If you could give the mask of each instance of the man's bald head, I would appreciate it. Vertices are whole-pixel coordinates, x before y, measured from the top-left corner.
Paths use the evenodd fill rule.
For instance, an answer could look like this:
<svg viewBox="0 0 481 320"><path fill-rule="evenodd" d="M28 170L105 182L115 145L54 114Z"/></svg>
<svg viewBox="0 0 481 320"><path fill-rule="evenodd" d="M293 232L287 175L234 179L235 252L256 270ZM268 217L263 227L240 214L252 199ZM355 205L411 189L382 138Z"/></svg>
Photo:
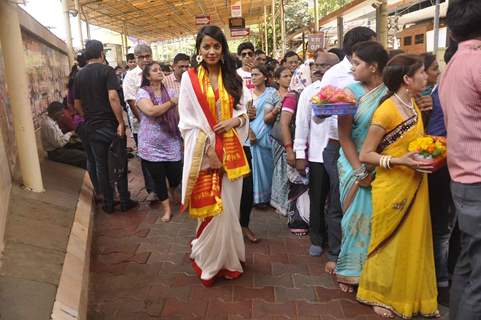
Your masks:
<svg viewBox="0 0 481 320"><path fill-rule="evenodd" d="M336 54L329 52L327 52L329 62L331 63L331 67L332 66L340 62L339 58Z"/></svg>
<svg viewBox="0 0 481 320"><path fill-rule="evenodd" d="M316 53L315 62L311 65L311 76L312 82L319 80L321 80L326 71L330 69L331 67L339 62L339 58L334 54L328 52L320 51Z"/></svg>

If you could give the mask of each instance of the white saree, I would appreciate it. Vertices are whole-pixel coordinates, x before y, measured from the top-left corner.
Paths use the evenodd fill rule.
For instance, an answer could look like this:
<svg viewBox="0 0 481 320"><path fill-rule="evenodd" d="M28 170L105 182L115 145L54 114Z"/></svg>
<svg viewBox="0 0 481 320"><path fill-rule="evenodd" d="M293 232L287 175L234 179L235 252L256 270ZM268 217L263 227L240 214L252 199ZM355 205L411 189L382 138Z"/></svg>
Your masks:
<svg viewBox="0 0 481 320"><path fill-rule="evenodd" d="M222 177L221 197L223 208L222 213L209 218L199 218L195 239L191 243L192 249L190 257L194 268L205 285L212 285L216 277L224 277L230 279L239 277L243 271L241 263L245 262L245 245L239 219L240 201L242 190L242 177L231 182L224 173ZM184 140L184 160L182 190L182 206L188 206L193 187L200 171L209 169L209 164L204 158L204 153L208 144L215 142L215 134L211 128L197 97L189 74L185 71L181 81L179 99L179 111L180 119L179 128ZM233 116L236 117L246 113L246 105L250 95L245 91L237 110L234 107ZM246 140L248 125L236 129L241 143Z"/></svg>

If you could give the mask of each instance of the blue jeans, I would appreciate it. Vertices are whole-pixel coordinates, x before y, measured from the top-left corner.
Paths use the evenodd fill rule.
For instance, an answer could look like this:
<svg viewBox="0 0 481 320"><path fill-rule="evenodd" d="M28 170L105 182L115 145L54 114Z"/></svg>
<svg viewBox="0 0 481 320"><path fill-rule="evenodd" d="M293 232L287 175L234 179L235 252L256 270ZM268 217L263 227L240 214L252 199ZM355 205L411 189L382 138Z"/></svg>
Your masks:
<svg viewBox="0 0 481 320"><path fill-rule="evenodd" d="M455 219L455 210L453 201L450 190L450 178L447 165L438 171L429 175L429 187L430 209L432 225L436 275L438 287L449 287L448 259L449 253L449 243Z"/></svg>
<svg viewBox="0 0 481 320"><path fill-rule="evenodd" d="M451 187L453 199L456 207L456 211L459 227L461 234L461 251L452 279L452 284L450 298L450 320L477 320L481 319L481 183L473 184L465 184L452 182Z"/></svg>

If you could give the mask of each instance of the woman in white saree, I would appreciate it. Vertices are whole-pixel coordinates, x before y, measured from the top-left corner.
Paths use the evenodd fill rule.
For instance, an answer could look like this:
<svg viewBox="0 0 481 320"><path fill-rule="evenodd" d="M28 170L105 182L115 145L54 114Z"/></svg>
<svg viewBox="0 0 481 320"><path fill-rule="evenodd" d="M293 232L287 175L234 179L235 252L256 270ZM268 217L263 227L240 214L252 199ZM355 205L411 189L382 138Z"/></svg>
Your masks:
<svg viewBox="0 0 481 320"><path fill-rule="evenodd" d="M179 128L184 139L184 159L182 193L183 210L188 210L191 216L198 219L198 224L195 238L192 242L191 258L193 267L204 285L212 286L218 277L233 279L239 277L243 271L242 264L245 260L245 247L239 219L240 198L242 191L242 179L250 170L241 142L247 138L247 128L246 103L249 99L247 92L243 92L242 81L236 72L234 62L230 55L226 39L220 28L216 26L206 26L199 31L196 42L198 66L184 73L181 83L179 98L179 111L180 119Z"/></svg>

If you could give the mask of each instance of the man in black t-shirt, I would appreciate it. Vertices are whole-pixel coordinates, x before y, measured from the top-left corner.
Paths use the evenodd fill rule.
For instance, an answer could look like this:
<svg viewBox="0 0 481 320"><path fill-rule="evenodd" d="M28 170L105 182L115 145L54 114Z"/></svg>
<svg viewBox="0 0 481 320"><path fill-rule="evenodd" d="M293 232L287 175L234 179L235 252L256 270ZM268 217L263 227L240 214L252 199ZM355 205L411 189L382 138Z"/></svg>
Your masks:
<svg viewBox="0 0 481 320"><path fill-rule="evenodd" d="M114 171L110 167L115 167L117 187L119 192L121 211L126 211L136 206L137 202L131 200L128 190L127 165L126 157L119 157L123 163L109 162L109 151L114 140L118 146L119 139L126 146L125 126L119 97L117 91L120 85L113 68L104 64L103 44L96 40L90 40L86 43L85 53L89 63L77 73L74 84L75 100L75 108L86 120L83 126L78 130L81 137L90 150L89 164L96 167L98 186L104 197L103 211L111 214L114 210L114 199L113 184L109 172Z"/></svg>

